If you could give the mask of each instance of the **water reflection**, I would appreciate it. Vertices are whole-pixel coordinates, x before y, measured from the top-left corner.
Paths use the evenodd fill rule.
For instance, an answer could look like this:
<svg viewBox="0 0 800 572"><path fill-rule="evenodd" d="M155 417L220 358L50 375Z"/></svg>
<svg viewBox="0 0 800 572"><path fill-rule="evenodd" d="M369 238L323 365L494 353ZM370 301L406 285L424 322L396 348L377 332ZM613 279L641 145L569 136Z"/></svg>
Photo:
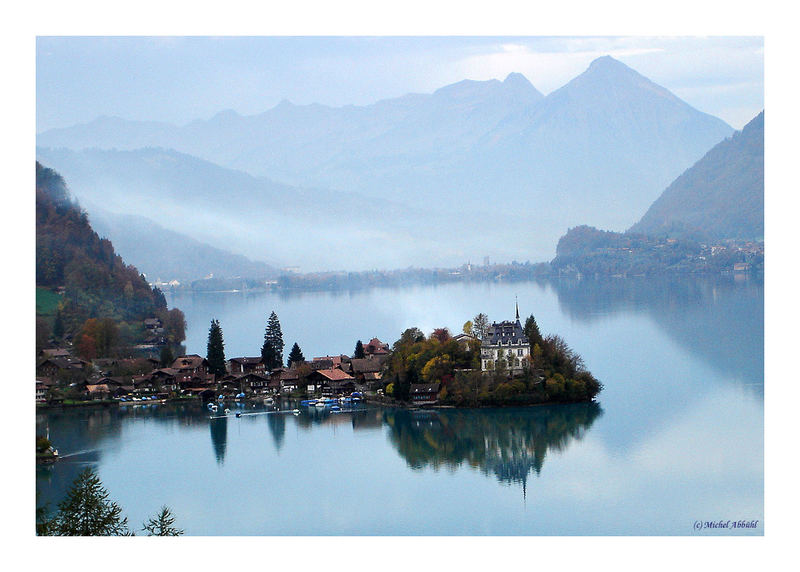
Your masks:
<svg viewBox="0 0 800 572"><path fill-rule="evenodd" d="M216 460L218 464L223 464L225 456L227 443L227 429L228 421L227 416L217 416L209 419L209 425L212 443Z"/></svg>
<svg viewBox="0 0 800 572"><path fill-rule="evenodd" d="M764 299L763 280L734 276L712 277L671 277L631 279L561 280L552 282L561 310L572 318L585 323L593 323L607 315L627 312L648 314L656 324L687 352L700 358L728 379L738 381L753 387L763 395L764 349Z"/></svg>
<svg viewBox="0 0 800 572"><path fill-rule="evenodd" d="M582 439L593 423L603 412L597 403L574 404L521 408L468 410L463 409L422 411L388 410L383 413L383 419L389 429L390 441L412 469L418 470L428 466L437 470L441 467L455 469L465 463L487 475L493 475L502 483L520 485L526 496L528 478L532 471L536 476L540 474L548 451L563 451L574 441Z"/></svg>

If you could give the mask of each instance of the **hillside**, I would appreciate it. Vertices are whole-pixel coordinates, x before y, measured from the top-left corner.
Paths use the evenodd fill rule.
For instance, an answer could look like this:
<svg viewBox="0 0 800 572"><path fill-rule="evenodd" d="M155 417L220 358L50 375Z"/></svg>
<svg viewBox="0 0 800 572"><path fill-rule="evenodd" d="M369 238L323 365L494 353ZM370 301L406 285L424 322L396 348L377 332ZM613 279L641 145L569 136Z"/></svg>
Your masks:
<svg viewBox="0 0 800 572"><path fill-rule="evenodd" d="M51 338L58 342L74 340L82 357L91 358L111 354L121 347L137 343L144 335L143 319L159 316L165 324L165 336L175 345L183 341L183 314L177 309L168 311L165 298L160 291L151 288L135 267L125 264L109 240L100 238L90 225L86 214L71 197L64 180L59 174L37 162L36 167L36 275L37 299L48 302L42 306L44 312L37 321L37 344L44 344ZM63 292L53 313L53 292Z"/></svg>
<svg viewBox="0 0 800 572"><path fill-rule="evenodd" d="M708 241L713 240L736 239L744 240L763 239L764 231L764 112L762 111L740 131L715 146L701 159L674 181L651 206L639 222L630 228L629 232L660 236L685 237Z"/></svg>
<svg viewBox="0 0 800 572"><path fill-rule="evenodd" d="M306 267L367 269L419 265L454 265L488 256L494 259L548 260L563 229L583 223L621 231L631 225L670 182L733 131L726 123L695 109L619 61L604 56L563 87L544 96L521 74L510 74L505 80L461 81L428 94L412 94L363 106L294 105L286 101L258 115L245 116L229 111L182 126L103 118L70 128L47 131L36 136L41 157L59 161L82 195L91 175L71 163L90 155L97 161L102 149L122 155L144 147L160 147L165 160L142 160L157 179L140 180L140 164L128 171L105 170L103 188L119 187L126 194L162 189L166 178L175 200L193 204L209 190L232 193L227 209L236 206L250 218L269 218L245 230L249 241L286 254L282 263ZM215 235L211 217L196 210L185 215L205 236L186 234L215 246L260 260L256 249L230 239L229 232ZM337 265L300 249L290 237L297 231L312 233L311 240L334 240L331 250L350 258ZM225 168L211 184L200 181L181 164L203 160L198 169ZM284 193L266 194L241 174L283 185ZM351 256L362 244L380 244L379 257L374 249ZM452 243L429 239L432 232L456 237ZM68 158L58 147L84 151ZM334 191L351 193L346 201L337 199ZM153 219L164 227L175 228L163 219ZM466 222L480 233L464 232ZM170 153L184 154L175 164ZM337 218L349 224L329 224Z"/></svg>

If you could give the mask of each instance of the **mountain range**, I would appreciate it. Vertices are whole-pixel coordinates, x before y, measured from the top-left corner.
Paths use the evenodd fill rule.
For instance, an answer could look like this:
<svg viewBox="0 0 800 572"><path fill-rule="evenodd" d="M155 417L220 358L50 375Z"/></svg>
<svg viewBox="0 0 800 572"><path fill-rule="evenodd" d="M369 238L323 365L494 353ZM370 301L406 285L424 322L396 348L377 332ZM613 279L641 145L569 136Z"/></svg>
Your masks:
<svg viewBox="0 0 800 572"><path fill-rule="evenodd" d="M652 205L641 219L627 231L633 233L708 241L731 239L749 240L756 239L763 240L764 232L764 112L762 111L740 131L716 145L702 158L673 182Z"/></svg>
<svg viewBox="0 0 800 572"><path fill-rule="evenodd" d="M243 116L229 110L182 126L103 117L82 125L37 134L37 158L63 173L82 202L98 202L111 211L148 217L160 225L209 244L254 258L312 269L358 269L457 264L490 256L496 259L543 260L551 258L558 238L567 227L583 224L621 230L635 222L670 182L734 130L721 120L701 112L617 60L603 56L561 88L545 96L520 74L511 74L503 81L462 81L428 94L411 94L365 106L294 105L285 101L259 115Z"/></svg>

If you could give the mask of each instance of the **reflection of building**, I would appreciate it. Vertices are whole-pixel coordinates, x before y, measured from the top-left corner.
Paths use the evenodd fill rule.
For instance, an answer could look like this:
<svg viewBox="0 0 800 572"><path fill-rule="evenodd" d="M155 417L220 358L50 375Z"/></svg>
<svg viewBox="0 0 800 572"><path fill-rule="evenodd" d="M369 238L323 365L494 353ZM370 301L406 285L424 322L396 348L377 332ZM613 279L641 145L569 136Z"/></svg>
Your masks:
<svg viewBox="0 0 800 572"><path fill-rule="evenodd" d="M519 317L518 307L516 307L516 317L514 322L509 321L495 322L490 326L481 343L481 367L482 371L495 369L498 359L504 359L507 369L513 372L522 371L524 361L530 354L530 343L524 333Z"/></svg>

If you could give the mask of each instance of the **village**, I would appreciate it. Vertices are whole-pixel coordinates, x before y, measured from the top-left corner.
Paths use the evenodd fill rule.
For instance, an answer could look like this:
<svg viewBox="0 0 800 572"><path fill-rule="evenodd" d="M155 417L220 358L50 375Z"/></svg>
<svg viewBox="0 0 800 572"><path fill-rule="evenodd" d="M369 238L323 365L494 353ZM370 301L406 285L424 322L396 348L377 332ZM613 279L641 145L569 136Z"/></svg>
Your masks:
<svg viewBox="0 0 800 572"><path fill-rule="evenodd" d="M55 406L74 404L127 403L184 399L216 400L221 396L225 399L254 399L277 396L303 397L312 395L331 396L350 395L354 392L379 397L383 392L382 371L391 351L388 344L374 338L363 346L363 359L344 355L315 357L311 360L268 371L261 357L235 357L226 361L227 374L221 377L209 372L208 359L196 354L178 356L168 367L163 367L157 358L103 358L89 361L73 356L69 348L42 349L36 367L36 404ZM416 403L435 403L440 384L416 384L413 389ZM136 373L111 375L122 370Z"/></svg>

